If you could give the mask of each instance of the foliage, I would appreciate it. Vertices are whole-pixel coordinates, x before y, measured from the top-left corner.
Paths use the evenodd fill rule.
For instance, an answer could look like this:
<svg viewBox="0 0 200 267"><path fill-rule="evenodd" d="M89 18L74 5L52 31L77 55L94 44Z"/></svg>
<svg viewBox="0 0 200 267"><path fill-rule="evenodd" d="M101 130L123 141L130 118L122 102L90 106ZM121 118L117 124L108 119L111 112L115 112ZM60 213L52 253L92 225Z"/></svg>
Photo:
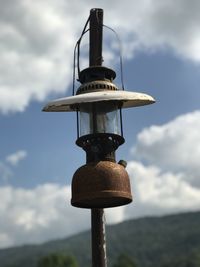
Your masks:
<svg viewBox="0 0 200 267"><path fill-rule="evenodd" d="M163 264L162 267L200 267L200 251L196 252L194 252L189 256L186 257L183 255L180 257L170 261L170 262Z"/></svg>
<svg viewBox="0 0 200 267"><path fill-rule="evenodd" d="M116 263L112 266L115 267L137 267L136 265L133 261L129 256L125 254L121 254L117 259Z"/></svg>
<svg viewBox="0 0 200 267"><path fill-rule="evenodd" d="M64 255L65 254L56 253L52 253L46 256L41 258L38 263L38 267L77 267L77 264L75 259L73 258L75 257Z"/></svg>

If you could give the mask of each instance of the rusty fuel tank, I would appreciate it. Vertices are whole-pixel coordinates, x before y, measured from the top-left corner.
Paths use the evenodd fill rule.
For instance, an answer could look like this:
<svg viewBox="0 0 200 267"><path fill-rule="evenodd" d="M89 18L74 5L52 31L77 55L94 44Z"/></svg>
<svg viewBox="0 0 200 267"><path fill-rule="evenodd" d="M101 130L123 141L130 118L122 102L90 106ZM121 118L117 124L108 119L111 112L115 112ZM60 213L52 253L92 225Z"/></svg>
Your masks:
<svg viewBox="0 0 200 267"><path fill-rule="evenodd" d="M75 173L72 180L72 195L71 204L76 207L85 208L106 208L119 206L129 204L132 200L130 182L128 174L124 167L120 164L114 162L108 161L100 161L88 163L80 167Z"/></svg>

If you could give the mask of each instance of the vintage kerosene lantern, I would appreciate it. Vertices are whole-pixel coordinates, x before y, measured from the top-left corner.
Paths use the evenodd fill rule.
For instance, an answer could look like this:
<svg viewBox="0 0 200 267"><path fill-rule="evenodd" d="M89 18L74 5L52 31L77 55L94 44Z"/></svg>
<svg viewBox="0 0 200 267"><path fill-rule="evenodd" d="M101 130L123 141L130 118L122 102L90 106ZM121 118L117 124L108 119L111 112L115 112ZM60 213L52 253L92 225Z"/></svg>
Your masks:
<svg viewBox="0 0 200 267"><path fill-rule="evenodd" d="M77 112L78 137L76 143L79 146L83 148L86 153L87 163L76 171L72 180L72 194L71 205L82 208L105 208L119 206L127 204L132 201L131 191L129 177L122 162L116 163L115 156L115 152L118 147L124 143L122 123L121 109L125 108L145 105L150 104L155 102L151 96L145 94L120 90L117 87L113 82L116 75L114 71L108 68L100 66L92 66L80 72L79 79L81 85L78 89L75 96L55 100L46 105L43 111L73 111Z"/></svg>

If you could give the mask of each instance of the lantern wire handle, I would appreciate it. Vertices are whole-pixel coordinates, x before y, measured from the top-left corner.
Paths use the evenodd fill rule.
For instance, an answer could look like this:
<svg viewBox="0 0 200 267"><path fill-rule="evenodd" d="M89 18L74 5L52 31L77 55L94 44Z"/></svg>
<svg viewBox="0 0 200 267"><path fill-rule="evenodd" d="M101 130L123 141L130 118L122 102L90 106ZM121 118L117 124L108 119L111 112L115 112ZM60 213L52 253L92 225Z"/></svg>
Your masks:
<svg viewBox="0 0 200 267"><path fill-rule="evenodd" d="M120 38L116 31L110 27L106 25L103 25L104 27L110 30L115 34L118 41L119 46L120 60L120 72L121 78L122 90L124 90L124 84L123 69L123 64L122 49L122 43Z"/></svg>
<svg viewBox="0 0 200 267"><path fill-rule="evenodd" d="M90 16L89 16L84 27L80 37L77 42L74 48L73 61L73 79L72 94L74 97L75 93L75 84L76 68L76 58L77 60L78 76L79 78L80 68L79 62L80 50L80 44L83 36L89 29L86 30L88 24L90 20ZM76 111L77 130L77 138L79 138L79 119L78 108Z"/></svg>
<svg viewBox="0 0 200 267"><path fill-rule="evenodd" d="M76 110L76 114L77 128L77 140L79 137L79 132L80 134L79 125L79 116L78 109Z"/></svg>
<svg viewBox="0 0 200 267"><path fill-rule="evenodd" d="M116 31L110 27L106 25L102 25L106 28L110 30L115 34L118 41L119 46L120 60L120 71L122 90L126 90L124 88L124 84L123 69L123 64L122 49L122 43L120 38ZM122 110L120 107L120 120L121 124L120 122L121 126L121 135L123 138L123 123L122 114Z"/></svg>
<svg viewBox="0 0 200 267"><path fill-rule="evenodd" d="M86 29L90 20L90 16L89 16L84 27L80 37L77 42L74 48L73 63L73 84L72 88L73 87L72 93L73 97L75 93L75 84L76 62L76 58L77 60L78 75L79 77L80 72L79 55L80 57L80 45L82 38L85 33L89 31L89 29Z"/></svg>
<svg viewBox="0 0 200 267"><path fill-rule="evenodd" d="M83 35L89 31L89 29L87 29L88 24L90 20L90 16L89 16L84 27L80 37L77 42L74 49L73 64L73 90L72 94L74 97L75 93L75 81L76 63L76 59L77 61L78 76L79 78L80 70L80 60L79 62L80 54L80 46ZM124 83L123 66L122 48L122 45L121 40L119 36L115 30L108 26L103 24L103 28L104 27L110 30L116 35L118 42L119 46L120 60L120 72L121 80L122 90L124 90Z"/></svg>
<svg viewBox="0 0 200 267"><path fill-rule="evenodd" d="M75 84L76 66L76 59L77 61L78 76L79 78L80 70L80 47L81 41L85 33L87 33L89 30L87 27L90 20L90 16L89 16L85 24L80 37L77 42L74 48L73 63L73 79L72 94L74 97L75 93ZM122 49L122 45L121 40L119 36L115 30L108 26L103 24L102 26L110 30L116 35L118 42L119 46L120 60L120 71L122 90L124 90L124 85L123 68L123 64ZM121 135L123 136L122 116L122 111L120 107L120 112L121 130ZM77 111L77 135L79 138L79 126L78 122L79 118L78 113L78 109Z"/></svg>
<svg viewBox="0 0 200 267"><path fill-rule="evenodd" d="M123 138L123 125L122 112L122 108L120 108L120 120L121 124L120 122L121 126L121 135Z"/></svg>

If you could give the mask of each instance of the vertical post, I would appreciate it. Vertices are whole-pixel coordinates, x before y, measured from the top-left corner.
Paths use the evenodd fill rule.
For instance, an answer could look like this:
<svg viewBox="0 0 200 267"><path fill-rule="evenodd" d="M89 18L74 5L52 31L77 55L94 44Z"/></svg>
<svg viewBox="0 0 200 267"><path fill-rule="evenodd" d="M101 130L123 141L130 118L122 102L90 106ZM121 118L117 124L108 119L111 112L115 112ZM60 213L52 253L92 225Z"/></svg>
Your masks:
<svg viewBox="0 0 200 267"><path fill-rule="evenodd" d="M91 9L90 14L90 39L89 44L90 42L89 49L90 49L89 54L89 65L92 66L101 66L102 64L102 36L103 30L102 32L103 26L103 10L101 9Z"/></svg>
<svg viewBox="0 0 200 267"><path fill-rule="evenodd" d="M107 267L106 251L105 228L104 213L104 209L91 209L91 218L92 252L92 267ZM90 37L89 66L102 66L102 32L103 26L103 9L91 9L90 14Z"/></svg>
<svg viewBox="0 0 200 267"><path fill-rule="evenodd" d="M91 213L92 231L91 229L92 237L92 267L105 267L107 266L106 251L105 229L105 223L104 210L102 209L93 209L92 208Z"/></svg>

